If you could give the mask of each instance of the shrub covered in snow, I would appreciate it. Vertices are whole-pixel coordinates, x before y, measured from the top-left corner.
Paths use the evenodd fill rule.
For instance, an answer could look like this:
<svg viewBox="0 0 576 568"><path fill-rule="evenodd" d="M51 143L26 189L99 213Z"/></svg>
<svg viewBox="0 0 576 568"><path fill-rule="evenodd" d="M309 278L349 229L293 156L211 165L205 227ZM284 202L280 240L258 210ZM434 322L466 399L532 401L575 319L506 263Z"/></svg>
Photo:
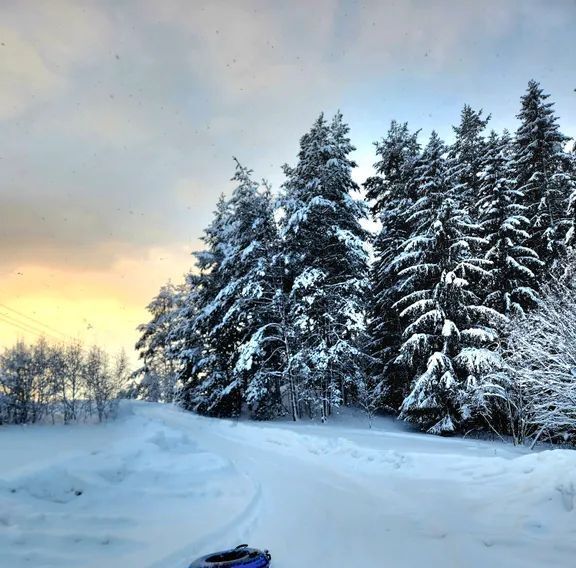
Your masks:
<svg viewBox="0 0 576 568"><path fill-rule="evenodd" d="M539 308L523 317L513 320L505 359L508 382L506 390L509 397L513 431L519 434L520 439L529 436L539 436L546 434L554 439L576 440L576 263L571 263L563 278L545 286Z"/></svg>

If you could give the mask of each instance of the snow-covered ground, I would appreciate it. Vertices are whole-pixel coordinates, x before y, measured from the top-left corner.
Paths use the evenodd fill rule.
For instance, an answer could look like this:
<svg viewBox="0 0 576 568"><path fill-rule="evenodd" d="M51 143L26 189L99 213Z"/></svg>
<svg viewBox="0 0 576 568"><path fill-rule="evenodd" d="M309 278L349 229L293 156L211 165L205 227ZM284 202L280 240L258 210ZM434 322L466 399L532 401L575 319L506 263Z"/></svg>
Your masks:
<svg viewBox="0 0 576 568"><path fill-rule="evenodd" d="M198 555L244 542L271 549L274 568L351 567L571 567L576 565L576 452L560 450L531 453L502 444L459 439L446 439L412 433L395 421L380 419L370 431L361 416L345 416L326 425L221 421L197 417L169 406L126 402L119 421L104 425L0 427L0 566L8 568L33 567L183 568Z"/></svg>

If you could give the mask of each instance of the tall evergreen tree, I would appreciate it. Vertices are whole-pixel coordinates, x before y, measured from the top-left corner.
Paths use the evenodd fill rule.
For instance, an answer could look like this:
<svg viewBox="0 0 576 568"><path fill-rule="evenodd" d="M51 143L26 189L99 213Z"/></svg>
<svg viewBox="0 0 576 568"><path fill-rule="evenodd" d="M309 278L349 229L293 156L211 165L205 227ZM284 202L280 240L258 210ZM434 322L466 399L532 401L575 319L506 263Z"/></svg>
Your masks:
<svg viewBox="0 0 576 568"><path fill-rule="evenodd" d="M398 274L398 268L393 262L409 235L409 225L407 221L407 213L414 201L414 171L420 151L416 133L411 133L406 123L401 124L393 121L385 139L376 144L376 153L379 158L375 165L377 175L368 179L365 185L367 199L372 200L372 213L375 220L379 221L381 228L373 240L374 258L370 273L370 294L368 318L369 351L371 358L371 374L382 403L397 410L406 394L409 381L394 364L401 342L401 327L397 312L393 307L399 297L399 287L401 280Z"/></svg>
<svg viewBox="0 0 576 568"><path fill-rule="evenodd" d="M559 131L558 119L553 110L553 103L548 102L549 97L536 81L530 81L526 93L521 99L521 109L517 117L522 122L516 133L514 161L517 187L524 194L531 231L527 245L534 250L545 264L545 269L550 270L563 251L563 243L568 224L566 214L570 190L570 176L566 169L567 157L563 147L569 139Z"/></svg>
<svg viewBox="0 0 576 568"><path fill-rule="evenodd" d="M483 110L475 111L469 105L465 105L462 110L460 124L453 128L455 140L449 151L448 167L455 195L464 207L469 208L470 213L479 196L480 182L479 176L483 168L486 148L486 142L483 133L491 116L483 118Z"/></svg>
<svg viewBox="0 0 576 568"><path fill-rule="evenodd" d="M470 283L486 274L485 261L474 254L481 239L474 235L477 228L471 224L467 211L460 206L447 168L445 146L434 131L423 154L416 172L419 195L409 211L408 221L414 225L411 233L395 263L401 268L400 275L404 277L401 289L403 296L396 305L405 324L403 341L397 361L413 377L411 391L402 404L400 417L415 422L431 433L450 433L471 418L476 398L478 381L494 364L495 357L486 346L497 336L492 326L500 314L480 304L480 300L471 289Z"/></svg>
<svg viewBox="0 0 576 568"><path fill-rule="evenodd" d="M281 357L273 327L279 319L274 305L279 284L278 272L275 265L277 254L277 236L269 188L262 188L251 179L251 171L236 162L236 171L233 180L238 184L229 200L221 199L214 221L205 234L206 250L197 255L197 264L201 274L191 277L190 293L184 309L190 312L180 319L186 322L181 330L183 353L189 356L186 406L204 413L215 415L235 416L239 414L243 403L248 403L254 417L269 418L281 412Z"/></svg>
<svg viewBox="0 0 576 568"><path fill-rule="evenodd" d="M575 141L571 152L569 156L569 167L571 183L571 191L568 203L568 208L567 213L570 220L567 233L565 238L566 244L573 249L576 248L576 141Z"/></svg>
<svg viewBox="0 0 576 568"><path fill-rule="evenodd" d="M230 248L223 267L232 273L230 278L237 283L231 297L230 306L225 317L226 325L242 330L239 347L233 358L233 376L241 386L244 400L249 406L253 417L262 419L274 417L282 412L281 390L282 380L283 344L277 328L282 325L278 304L281 291L281 277L277 230L269 185L265 183L261 186L250 179L252 172L237 162L234 179L239 184L230 201L233 218L230 237Z"/></svg>
<svg viewBox="0 0 576 568"><path fill-rule="evenodd" d="M483 283L488 286L485 304L506 315L523 313L526 308L536 307L537 297L535 276L542 264L536 252L523 244L530 238L527 230L530 222L526 216L527 208L523 203L523 192L515 186L511 160L512 148L511 139L507 132L500 138L492 131L488 144L485 168L481 177L480 198L476 207L480 214L482 232L488 243L485 258L490 261L489 276Z"/></svg>
<svg viewBox="0 0 576 568"><path fill-rule="evenodd" d="M354 150L348 137L348 130L339 112L329 125L321 115L301 141L298 164L294 167L285 166L286 181L281 202L283 217L281 226L285 260L287 271L285 285L289 303L290 325L294 335L291 359L291 393L293 414L297 417L305 411L311 414L319 413L324 420L333 408L343 404L354 391L354 383L362 379L362 354L359 348L359 336L364 330L365 295L367 287L367 253L365 249L366 232L359 223L366 215L366 206L351 195L359 189L350 174L355 164L348 155Z"/></svg>
<svg viewBox="0 0 576 568"><path fill-rule="evenodd" d="M139 395L147 400L156 401L172 402L174 394L174 388L179 371L177 356L178 348L174 341L175 337L173 331L176 325L175 320L181 308L181 300L184 290L182 286L176 287L171 282L160 288L159 292L146 308L152 317L149 322L138 327L141 335L135 347L142 362L141 368L136 371L135 376L140 376Z"/></svg>
<svg viewBox="0 0 576 568"><path fill-rule="evenodd" d="M206 288L210 283L209 267L205 267L203 271L199 269L188 272L185 276L178 308L171 321L171 327L169 336L171 344L171 351L179 369L178 378L182 388L178 395L178 401L186 410L197 410L201 398L195 396L207 375L204 369L204 344L201 327L197 325L196 318L198 313L206 298ZM204 406L204 413L209 410ZM221 197L218 207L222 205Z"/></svg>
<svg viewBox="0 0 576 568"><path fill-rule="evenodd" d="M189 292L184 301L183 310L189 314L183 320L183 324L179 331L179 339L182 344L182 355L183 369L181 379L184 384L183 403L186 408L214 416L238 416L241 410L242 396L240 385L232 377L231 355L237 351L240 330L225 326L224 317L228 309L229 293L236 285L223 268L229 251L231 216L229 201L221 196L213 219L202 239L206 246L205 250L195 253L198 274L189 276Z"/></svg>

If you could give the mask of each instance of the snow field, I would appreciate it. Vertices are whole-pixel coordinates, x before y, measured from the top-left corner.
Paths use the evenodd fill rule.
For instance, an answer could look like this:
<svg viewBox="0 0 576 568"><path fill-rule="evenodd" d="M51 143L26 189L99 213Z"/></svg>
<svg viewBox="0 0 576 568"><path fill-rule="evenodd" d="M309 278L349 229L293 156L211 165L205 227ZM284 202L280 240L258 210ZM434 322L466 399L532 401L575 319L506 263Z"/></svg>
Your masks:
<svg viewBox="0 0 576 568"><path fill-rule="evenodd" d="M43 458L36 468L31 454L31 464L13 469L0 466L0 566L14 568L21 566L83 566L146 566L190 540L198 541L243 511L255 492L251 482L236 471L230 461L223 457L199 450L197 444L185 434L138 414L124 417L119 424L93 426L100 436L89 451L82 451L82 436L77 436L78 447L72 455L59 455L58 444L66 434L63 429L46 427L12 428L0 432L0 449L6 437L26 438L39 436L44 444L52 444L52 460ZM69 430L77 429L93 437L88 428L72 426Z"/></svg>
<svg viewBox="0 0 576 568"><path fill-rule="evenodd" d="M572 567L576 551L576 453L564 449L534 453L502 444L462 439L447 439L413 433L397 422L379 418L371 431L357 414L346 414L325 425L221 421L197 417L169 406L127 402L119 422L98 426L5 428L0 430L0 566L14 568L31 566L184 568L195 556L244 542L272 551L274 568L371 566Z"/></svg>

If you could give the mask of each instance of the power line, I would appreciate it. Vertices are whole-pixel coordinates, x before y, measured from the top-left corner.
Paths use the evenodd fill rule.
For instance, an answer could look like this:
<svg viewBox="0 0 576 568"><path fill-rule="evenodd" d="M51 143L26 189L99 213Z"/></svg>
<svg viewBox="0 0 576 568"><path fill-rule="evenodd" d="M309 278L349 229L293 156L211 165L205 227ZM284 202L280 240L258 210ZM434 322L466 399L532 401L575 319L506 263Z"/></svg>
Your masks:
<svg viewBox="0 0 576 568"><path fill-rule="evenodd" d="M0 322L6 323L27 333L31 333L41 338L47 335L30 327L24 327L26 324L15 323L14 321L10 321L0 314ZM53 336L48 336L57 341Z"/></svg>
<svg viewBox="0 0 576 568"><path fill-rule="evenodd" d="M61 342L62 340L40 328L19 320L7 314L0 312L0 316L1 320L5 322L18 327L25 330L34 333L43 337L48 337L55 341Z"/></svg>
<svg viewBox="0 0 576 568"><path fill-rule="evenodd" d="M10 307L0 303L0 307L1 307L10 311L35 323L35 324L50 330L53 332L58 334L67 339L72 339L68 335L53 328L37 319L31 317L21 312Z"/></svg>
<svg viewBox="0 0 576 568"><path fill-rule="evenodd" d="M32 322L37 326L40 326L45 328L64 337L64 338L68 338L68 336L58 330L53 328L37 319L31 317L27 315L4 304L0 304L0 307L4 308ZM29 325L28 323L24 325Z"/></svg>

